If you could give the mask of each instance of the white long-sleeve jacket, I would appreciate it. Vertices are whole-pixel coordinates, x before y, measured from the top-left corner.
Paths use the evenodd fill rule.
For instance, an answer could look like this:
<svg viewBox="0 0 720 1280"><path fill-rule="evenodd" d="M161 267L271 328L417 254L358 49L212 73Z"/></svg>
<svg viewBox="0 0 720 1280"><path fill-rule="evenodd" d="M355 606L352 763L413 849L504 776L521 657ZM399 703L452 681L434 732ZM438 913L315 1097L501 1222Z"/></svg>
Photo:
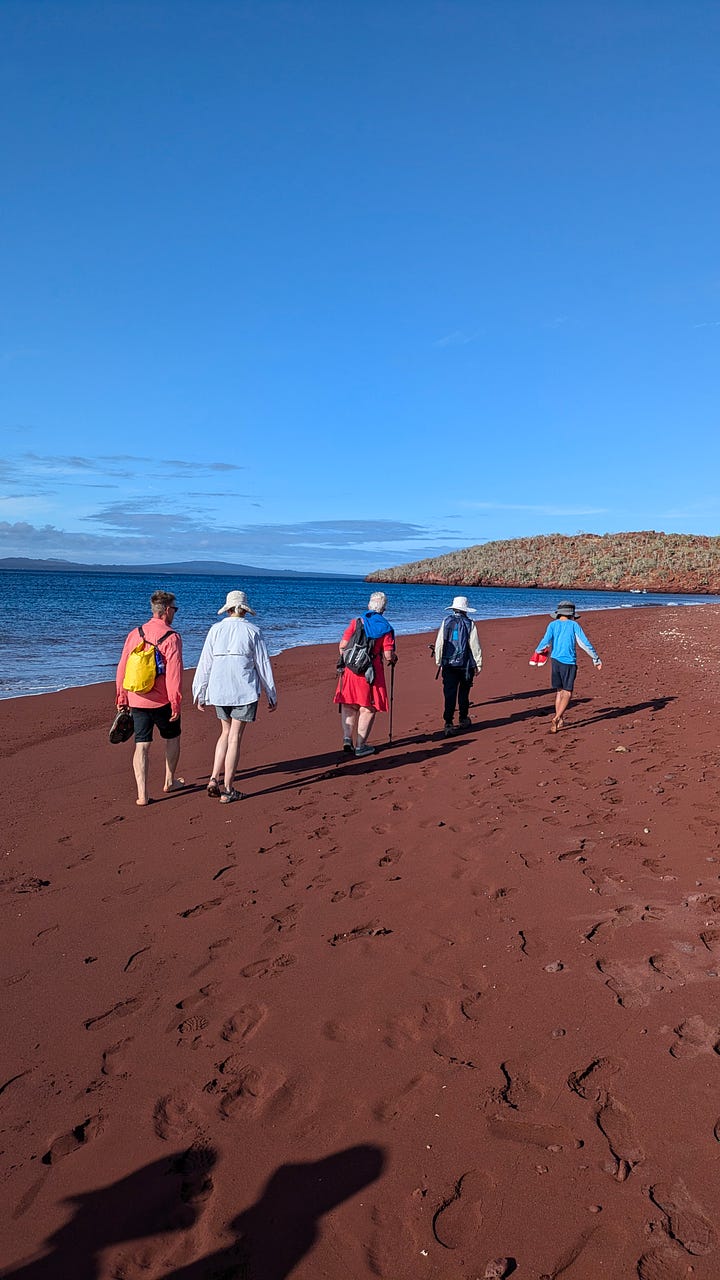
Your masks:
<svg viewBox="0 0 720 1280"><path fill-rule="evenodd" d="M277 700L275 683L266 644L259 627L246 618L228 617L213 625L207 634L193 681L192 689L194 702L219 706L242 706L259 700L261 691L265 692L269 703L274 705Z"/></svg>

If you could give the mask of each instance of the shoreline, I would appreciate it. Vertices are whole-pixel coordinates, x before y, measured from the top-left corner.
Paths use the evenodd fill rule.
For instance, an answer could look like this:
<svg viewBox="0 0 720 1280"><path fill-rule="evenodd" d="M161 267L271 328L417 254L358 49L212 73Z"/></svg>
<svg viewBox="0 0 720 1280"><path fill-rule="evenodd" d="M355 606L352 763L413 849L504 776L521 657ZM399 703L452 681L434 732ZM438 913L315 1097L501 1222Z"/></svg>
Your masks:
<svg viewBox="0 0 720 1280"><path fill-rule="evenodd" d="M673 601L665 602L649 601L594 608L585 604L578 616L643 608L664 608L713 607L713 600L703 601L691 600L687 604ZM102 685L113 684L112 680L104 679L81 685L64 685L58 688L7 695L0 692L0 704L22 699L43 697L85 689L90 689ZM472 615L472 620L483 626L492 624L553 616L544 612L540 613L523 613L486 617ZM343 628L339 628L337 641L324 641L310 640L306 642L287 646L270 655L272 661L287 653L311 648L320 649L337 645ZM410 632L396 631L399 640L436 634L437 628ZM185 668L186 673L194 673L195 667L189 666ZM720 605L720 596L716 601Z"/></svg>
<svg viewBox="0 0 720 1280"><path fill-rule="evenodd" d="M280 702L244 735L239 782L248 799L228 809L204 796L217 722L184 704L181 767L187 790L162 796L160 743L150 750L151 807L135 807L130 746L108 745L115 686L106 683L4 700L7 727L0 747L5 841L0 898L5 922L2 1171L9 1222L3 1275L18 1280L88 1274L95 1280L208 1280L219 1273L257 1280L334 1280L437 1280L482 1274L493 1258L513 1259L518 1275L682 1277L713 1280L719 1267L716 1219L718 989L720 966L720 873L715 760L720 688L720 605L596 610L584 626L604 662L599 674L583 653L567 729L552 737L548 671L528 667L544 615L478 621L485 665L472 690L472 731L442 740L441 693L426 646L434 631L400 637L392 747L387 745L387 717L377 716L372 759L343 761L334 692L336 645L297 646L273 658Z"/></svg>

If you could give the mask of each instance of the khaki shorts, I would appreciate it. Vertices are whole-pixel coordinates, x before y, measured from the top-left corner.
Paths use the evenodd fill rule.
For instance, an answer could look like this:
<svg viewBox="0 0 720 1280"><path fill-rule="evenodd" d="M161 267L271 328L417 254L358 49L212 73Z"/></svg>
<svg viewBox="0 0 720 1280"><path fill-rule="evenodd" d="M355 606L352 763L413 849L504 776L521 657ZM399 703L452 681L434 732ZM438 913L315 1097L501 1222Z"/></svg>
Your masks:
<svg viewBox="0 0 720 1280"><path fill-rule="evenodd" d="M257 712L258 702L256 701L252 703L234 707L226 706L216 706L215 710L218 718L222 721L227 722L231 720L235 720L243 722L251 722L255 721Z"/></svg>

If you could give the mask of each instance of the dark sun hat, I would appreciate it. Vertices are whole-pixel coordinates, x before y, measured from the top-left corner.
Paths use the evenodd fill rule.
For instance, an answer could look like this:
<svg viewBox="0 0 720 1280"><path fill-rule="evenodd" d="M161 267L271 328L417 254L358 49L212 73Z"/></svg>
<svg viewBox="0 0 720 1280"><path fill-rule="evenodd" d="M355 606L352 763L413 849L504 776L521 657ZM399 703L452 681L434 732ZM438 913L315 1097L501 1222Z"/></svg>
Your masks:
<svg viewBox="0 0 720 1280"><path fill-rule="evenodd" d="M576 612L574 602L562 601L558 605L553 616L557 619L562 617L571 619L575 619L579 616Z"/></svg>

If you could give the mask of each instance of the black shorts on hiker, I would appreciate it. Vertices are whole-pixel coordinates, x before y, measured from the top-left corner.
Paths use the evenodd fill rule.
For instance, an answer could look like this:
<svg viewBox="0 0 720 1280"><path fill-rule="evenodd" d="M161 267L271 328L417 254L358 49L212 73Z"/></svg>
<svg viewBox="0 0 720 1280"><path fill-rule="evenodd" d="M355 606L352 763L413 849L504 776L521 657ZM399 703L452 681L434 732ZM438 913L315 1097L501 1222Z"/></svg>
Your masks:
<svg viewBox="0 0 720 1280"><path fill-rule="evenodd" d="M565 664L552 658L551 662L552 678L552 682L551 686L553 690L559 690L572 691L577 670L577 664Z"/></svg>
<svg viewBox="0 0 720 1280"><path fill-rule="evenodd" d="M170 717L172 712L170 703L156 707L146 708L130 707L133 718L135 743L150 743L153 738L153 728L157 727L159 733L162 738L167 740L179 737L181 733L181 718L171 722Z"/></svg>

